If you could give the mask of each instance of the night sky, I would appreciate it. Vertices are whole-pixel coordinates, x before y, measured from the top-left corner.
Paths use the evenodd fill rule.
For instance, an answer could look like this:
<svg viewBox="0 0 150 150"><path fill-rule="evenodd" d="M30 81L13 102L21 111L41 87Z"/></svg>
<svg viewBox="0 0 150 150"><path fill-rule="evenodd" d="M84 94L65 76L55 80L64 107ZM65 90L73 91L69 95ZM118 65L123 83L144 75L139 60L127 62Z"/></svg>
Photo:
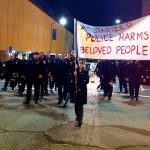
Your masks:
<svg viewBox="0 0 150 150"><path fill-rule="evenodd" d="M97 26L106 26L115 25L115 21L116 19L120 19L122 23L130 21L138 18L141 17L142 7L142 0L30 0L46 13L57 21L63 16L67 19L68 23L65 27L72 32L73 32L73 22L74 18L75 18L80 21L87 24Z"/></svg>

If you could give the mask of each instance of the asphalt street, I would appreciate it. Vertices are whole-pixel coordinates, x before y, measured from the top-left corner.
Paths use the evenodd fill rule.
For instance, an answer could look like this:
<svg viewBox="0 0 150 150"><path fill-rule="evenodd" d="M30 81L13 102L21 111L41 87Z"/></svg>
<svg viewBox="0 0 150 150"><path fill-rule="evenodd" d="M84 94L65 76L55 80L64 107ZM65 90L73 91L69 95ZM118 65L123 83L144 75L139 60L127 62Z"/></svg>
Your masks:
<svg viewBox="0 0 150 150"><path fill-rule="evenodd" d="M103 92L96 89L98 83L98 79L91 78L90 82L88 85L88 103L84 107L84 115L83 124L81 128L75 126L75 120L74 105L68 101L66 108L63 108L65 101L64 101L63 105L57 105L58 99L57 91L55 91L53 95L49 92L49 96L45 96L43 100L37 105L32 100L30 105L26 106L21 103L25 100L25 96L21 97L13 96L17 92L17 88L13 91L9 87L7 91L0 90L0 150L150 150L150 98L149 86L144 86L141 88L139 101L131 101L128 94L118 93L118 83L114 84L114 90L111 102L102 100ZM0 87L3 87L4 81L1 81Z"/></svg>

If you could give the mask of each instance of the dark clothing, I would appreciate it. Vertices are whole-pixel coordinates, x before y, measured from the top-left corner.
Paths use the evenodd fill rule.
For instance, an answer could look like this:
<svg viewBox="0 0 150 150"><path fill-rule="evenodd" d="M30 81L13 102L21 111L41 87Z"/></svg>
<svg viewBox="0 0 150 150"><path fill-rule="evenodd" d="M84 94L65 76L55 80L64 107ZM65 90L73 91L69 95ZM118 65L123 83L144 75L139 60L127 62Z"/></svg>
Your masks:
<svg viewBox="0 0 150 150"><path fill-rule="evenodd" d="M26 76L27 75L26 70L26 69L28 62L27 60L21 60L20 65L20 69L19 73L20 71L20 76Z"/></svg>
<svg viewBox="0 0 150 150"><path fill-rule="evenodd" d="M82 71L77 73L77 88L75 92L76 92L75 101L75 113L77 118L78 124L82 124L83 116L83 105L86 104L87 104L87 84L89 83L89 79L88 70L87 72L84 68Z"/></svg>
<svg viewBox="0 0 150 150"><path fill-rule="evenodd" d="M70 59L72 60L68 60L69 67L68 74L69 81L68 90L70 98L70 102L74 103L75 98L75 94L74 91L76 90L71 90L73 85L72 82L73 78L74 80L75 65L75 59L73 58Z"/></svg>
<svg viewBox="0 0 150 150"><path fill-rule="evenodd" d="M128 65L127 76L129 78L130 94L132 100L135 95L136 99L138 99L139 92L139 88L141 83L142 77L144 78L144 71L141 64L139 63L134 62Z"/></svg>
<svg viewBox="0 0 150 150"><path fill-rule="evenodd" d="M35 103L38 103L39 98L39 94L40 86L41 79L39 79L39 75L42 75L43 71L41 62L38 58L38 60L32 60L28 62L27 67L27 71L26 69L27 75L27 89L26 102L29 103L30 101L32 90L32 85L34 85L34 95Z"/></svg>
<svg viewBox="0 0 150 150"><path fill-rule="evenodd" d="M53 93L54 84L55 80L55 64L54 60L50 60L52 59L48 60L50 71L52 77L49 78L49 86L51 90L51 93Z"/></svg>
<svg viewBox="0 0 150 150"><path fill-rule="evenodd" d="M129 79L129 83L138 82L140 84L142 77L143 76L144 78L144 71L141 64L140 63L136 63L134 62L130 64L129 65L127 72L128 70L127 75L127 76Z"/></svg>
<svg viewBox="0 0 150 150"><path fill-rule="evenodd" d="M111 99L112 95L113 87L112 85L106 82L104 82L104 97L108 96L108 99Z"/></svg>
<svg viewBox="0 0 150 150"><path fill-rule="evenodd" d="M14 72L15 74L15 62L12 60L8 60L5 65L4 69L4 73L6 77L7 76L11 77L13 74Z"/></svg>
<svg viewBox="0 0 150 150"><path fill-rule="evenodd" d="M113 89L112 84L109 83L113 83L115 82L116 72L116 65L113 63L109 61L105 61L103 65L102 71L103 79L104 93L104 97L107 96L108 96L108 99L111 99L112 95L112 93Z"/></svg>
<svg viewBox="0 0 150 150"><path fill-rule="evenodd" d="M64 97L64 99L66 99L67 93L68 80L67 76L68 78L67 74L68 75L67 73L68 69L68 65L67 61L64 61L60 60L56 65L55 70L56 68L56 82L58 87L59 103L62 103Z"/></svg>
<svg viewBox="0 0 150 150"><path fill-rule="evenodd" d="M104 89L103 78L101 76L102 75L103 65L104 62L103 61L99 61L99 63L98 63L94 72L97 75L97 77L99 77L100 78L100 84L98 85L97 89L100 88L102 90ZM101 88L100 88L101 87Z"/></svg>
<svg viewBox="0 0 150 150"><path fill-rule="evenodd" d="M5 65L4 70L5 81L4 86L4 90L6 90L9 82L12 78L13 77L13 73L15 73L15 62L12 60L8 60ZM12 89L14 89L14 85L12 83Z"/></svg>
<svg viewBox="0 0 150 150"><path fill-rule="evenodd" d="M71 60L66 59L67 66L66 71L66 77L65 88L67 89L64 90L66 94L67 93L69 92L70 95L70 90L71 86L70 88L71 81L74 77L74 73L75 69L74 70L75 67L74 62L75 61Z"/></svg>
<svg viewBox="0 0 150 150"><path fill-rule="evenodd" d="M40 58L41 63L43 72L42 76L43 74L43 76L41 80L41 84L40 82L41 86L41 97L45 96L44 95L44 94L48 94L48 86L47 88L48 84L48 74L50 71L50 65L47 59L45 58Z"/></svg>
<svg viewBox="0 0 150 150"><path fill-rule="evenodd" d="M75 109L76 118L78 122L79 125L79 123L82 124L83 119L83 115L84 111L83 108L83 104L77 103L75 103L75 107L74 105ZM78 96L77 99L80 99Z"/></svg>
<svg viewBox="0 0 150 150"><path fill-rule="evenodd" d="M15 67L15 72L13 73L15 73L13 77L12 78L12 83L14 86L15 87L18 83L18 86L20 81L19 80L21 68L21 60L17 58L14 59Z"/></svg>
<svg viewBox="0 0 150 150"><path fill-rule="evenodd" d="M27 72L26 70L27 74L27 78L36 78L37 79L39 75L42 75L43 74L43 70L42 65L40 60L39 59L37 60L30 60L27 65Z"/></svg>
<svg viewBox="0 0 150 150"><path fill-rule="evenodd" d="M89 83L89 79L88 70L87 72L84 68L81 72L78 72L77 79L77 93L79 93L80 97L81 98L76 101L79 101L83 104L87 104L87 84Z"/></svg>
<svg viewBox="0 0 150 150"><path fill-rule="evenodd" d="M122 92L122 88L124 87L125 89L125 93L127 93L128 92L127 87L126 76L126 72L127 66L125 62L123 62L118 65L117 75L118 73L119 83L120 92Z"/></svg>
<svg viewBox="0 0 150 150"><path fill-rule="evenodd" d="M34 97L35 103L38 103L39 97L40 83L40 79L36 78L28 78L27 81L27 89L26 102L29 103L30 101L31 96L32 92L32 85L34 85Z"/></svg>
<svg viewBox="0 0 150 150"><path fill-rule="evenodd" d="M96 67L94 72L95 72L98 77L100 77L102 73L103 65L103 61L99 61Z"/></svg>
<svg viewBox="0 0 150 150"><path fill-rule="evenodd" d="M3 65L2 61L0 59L0 78L2 78L1 74L4 72Z"/></svg>
<svg viewBox="0 0 150 150"><path fill-rule="evenodd" d="M19 91L18 92L21 96L23 93L25 88L26 80L27 72L26 74L26 69L28 61L26 60L21 60L20 65L19 75L18 79L19 85Z"/></svg>
<svg viewBox="0 0 150 150"><path fill-rule="evenodd" d="M60 58L56 59L54 59L55 66L54 67L53 80L55 87L55 91L58 87L57 74L58 74L57 72L58 68L58 65L60 61Z"/></svg>
<svg viewBox="0 0 150 150"><path fill-rule="evenodd" d="M21 66L22 60L21 60L17 58L14 59L15 67L15 73L20 74L21 68Z"/></svg>

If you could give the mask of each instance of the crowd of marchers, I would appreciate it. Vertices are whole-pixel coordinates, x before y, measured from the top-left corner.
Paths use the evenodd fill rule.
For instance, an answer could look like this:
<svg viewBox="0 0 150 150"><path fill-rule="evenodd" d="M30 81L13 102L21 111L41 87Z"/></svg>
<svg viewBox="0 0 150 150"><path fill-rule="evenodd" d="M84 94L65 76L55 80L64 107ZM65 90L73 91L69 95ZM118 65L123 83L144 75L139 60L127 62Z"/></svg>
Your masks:
<svg viewBox="0 0 150 150"><path fill-rule="evenodd" d="M60 59L56 53L54 60L49 53L45 56L43 51L35 52L33 59L29 60L30 61L26 60L26 55L22 53L22 59L19 59L17 54L11 55L8 61L6 61L4 68L1 61L0 68L0 72L1 78L5 79L4 87L1 90L6 91L9 84L13 91L16 86L18 86L18 93L15 94L15 96L22 96L25 91L25 85L27 88L25 101L22 103L29 106L32 95L32 87L34 84L34 101L37 105L42 100L44 95L49 95L48 90L48 85L52 94L53 90L57 90L59 99L58 101L58 105L62 104L63 100L67 100L69 94L70 102L75 103L75 110L77 125L79 128L82 124L83 116L83 105L87 103L87 85L89 81L89 77L88 72L85 68L85 60L81 60L77 61L75 57L75 53L74 52L67 54L67 59L63 53Z"/></svg>
<svg viewBox="0 0 150 150"><path fill-rule="evenodd" d="M130 97L133 102L134 98L137 102L139 98L139 89L141 84L145 82L146 82L144 71L144 68L141 62L138 60L127 61L123 60L119 62L116 65L116 62L108 60L101 60L97 65L95 71L94 71L96 74L100 79L100 83L98 87L96 88L99 88L104 91L104 95L103 99L106 99L111 100L113 88L113 83L117 82L116 81L116 77L118 76L119 80L119 85L120 93L124 92L125 94L129 93Z"/></svg>
<svg viewBox="0 0 150 150"><path fill-rule="evenodd" d="M67 100L69 94L70 102L75 103L75 112L76 116L77 126L81 126L83 118L83 105L87 103L87 85L89 82L89 76L88 72L85 68L85 60L81 59L82 60L77 60L74 52L67 54L67 59L65 54L62 54L61 58L56 54L54 59L52 59L50 54L44 55L44 51L35 52L33 59L29 60L30 61L26 60L26 55L22 53L22 59L19 59L17 54L11 55L8 61L6 62L4 67L0 60L0 77L6 80L2 89L2 90L6 91L9 83L13 91L16 86L18 86L18 93L14 94L17 96L22 96L25 91L25 85L27 88L25 101L22 103L29 106L32 95L32 87L34 84L34 101L37 105L41 99L42 100L44 95L49 95L48 90L48 85L52 94L54 90L58 91L58 98L59 96L58 105L63 104L63 100ZM107 100L111 100L112 97L113 85L116 81L116 75L119 79L119 84L120 92L125 92L125 94L129 93L132 100L138 100L139 90L141 83L145 82L145 77L143 67L139 60L132 61L128 61L122 60L117 65L114 61L106 60L100 60L95 69L94 72L100 79L100 85L96 88L99 88L104 91L104 95L103 99Z"/></svg>

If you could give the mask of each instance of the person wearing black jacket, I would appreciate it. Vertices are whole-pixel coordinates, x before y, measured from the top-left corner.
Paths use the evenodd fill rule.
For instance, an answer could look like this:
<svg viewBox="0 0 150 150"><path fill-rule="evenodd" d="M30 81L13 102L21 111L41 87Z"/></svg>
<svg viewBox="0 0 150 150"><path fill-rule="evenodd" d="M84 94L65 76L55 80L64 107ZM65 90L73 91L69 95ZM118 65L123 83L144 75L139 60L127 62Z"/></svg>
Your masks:
<svg viewBox="0 0 150 150"><path fill-rule="evenodd" d="M4 75L3 72L4 71L3 68L3 64L1 60L0 61L0 79L2 79ZM0 94L0 96L1 96L1 95Z"/></svg>
<svg viewBox="0 0 150 150"><path fill-rule="evenodd" d="M18 77L19 89L18 93L15 95L22 96L25 88L26 80L26 76L27 72L26 74L26 69L28 61L26 59L26 54L22 54L22 60L20 62L19 76Z"/></svg>
<svg viewBox="0 0 150 150"><path fill-rule="evenodd" d="M27 89L26 102L25 100L24 104L29 104L30 102L31 95L32 91L32 85L34 85L34 99L36 104L38 104L39 100L40 83L41 81L43 72L42 71L42 66L41 62L39 58L39 54L37 51L34 55L34 59L29 61L27 65L26 74L27 72Z"/></svg>
<svg viewBox="0 0 150 150"><path fill-rule="evenodd" d="M130 92L131 100L134 100L134 95L137 102L138 101L139 91L140 86L141 82L142 79L144 83L145 81L144 71L142 66L139 62L139 60L134 60L133 62L128 65L127 74L127 80L129 83L130 88Z"/></svg>
<svg viewBox="0 0 150 150"><path fill-rule="evenodd" d="M100 90L103 90L103 79L101 78L102 68L103 70L103 65L104 61L103 60L99 60L99 61L94 71L94 72L97 76L98 77L100 78L100 83L97 87L98 90L100 87Z"/></svg>
<svg viewBox="0 0 150 150"><path fill-rule="evenodd" d="M3 64L1 60L0 61L0 79L3 78L3 72L4 72L3 68Z"/></svg>
<svg viewBox="0 0 150 150"><path fill-rule="evenodd" d="M14 55L15 71L12 77L11 84L14 88L15 87L17 86L18 83L18 86L20 81L19 81L21 66L21 61L18 57L18 55L16 52Z"/></svg>
<svg viewBox="0 0 150 150"><path fill-rule="evenodd" d="M74 72L75 78L75 82L77 81L77 83L75 83L75 87L76 87L75 90L75 112L76 116L77 126L81 127L83 119L83 105L86 104L87 104L87 85L89 82L89 78L88 71L84 68L85 66L85 62L84 60L80 60L79 63L79 69L78 67L77 71Z"/></svg>
<svg viewBox="0 0 150 150"><path fill-rule="evenodd" d="M129 93L128 92L127 86L126 75L127 65L125 61L126 60L122 60L122 61L123 62L119 63L117 71L118 79L119 77L119 85L120 91L119 91L121 94L122 90L123 86L125 89L125 94Z"/></svg>
<svg viewBox="0 0 150 150"><path fill-rule="evenodd" d="M58 83L57 80L58 82L57 78L58 72L57 74L58 69L57 71L59 63L61 59L60 58L58 54L56 52L54 61L55 65L54 70L53 82L54 80L55 91L56 91L58 87Z"/></svg>
<svg viewBox="0 0 150 150"><path fill-rule="evenodd" d="M110 60L106 60L103 64L102 70L101 77L103 80L104 96L104 100L108 95L108 100L111 100L113 88L113 83L115 82L116 72L116 67L115 63L111 62Z"/></svg>
<svg viewBox="0 0 150 150"><path fill-rule="evenodd" d="M66 99L67 94L66 90L67 92L68 79L67 81L68 64L65 58L65 56L66 55L62 54L61 59L59 62L58 61L55 68L56 74L56 82L58 86L58 93L59 99L58 104L62 104L64 98L65 101Z"/></svg>
<svg viewBox="0 0 150 150"><path fill-rule="evenodd" d="M14 58L11 54L10 56L10 58L6 63L4 69L4 73L5 79L4 88L1 89L4 91L8 90L7 89L8 84L9 82L12 78L13 75L14 77L15 73L15 69L16 71L15 66ZM14 89L14 86L12 86L12 89Z"/></svg>
<svg viewBox="0 0 150 150"><path fill-rule="evenodd" d="M40 85L41 89L41 99L42 99L44 95L48 95L48 75L50 72L50 65L47 59L47 58L44 57L44 51L40 51L40 59L42 67L43 72L41 81Z"/></svg>
<svg viewBox="0 0 150 150"><path fill-rule="evenodd" d="M48 77L49 81L49 85L51 92L51 93L55 93L53 92L54 84L55 70L55 63L53 59L51 57L50 52L49 54L48 52L46 57L48 62L49 70Z"/></svg>

